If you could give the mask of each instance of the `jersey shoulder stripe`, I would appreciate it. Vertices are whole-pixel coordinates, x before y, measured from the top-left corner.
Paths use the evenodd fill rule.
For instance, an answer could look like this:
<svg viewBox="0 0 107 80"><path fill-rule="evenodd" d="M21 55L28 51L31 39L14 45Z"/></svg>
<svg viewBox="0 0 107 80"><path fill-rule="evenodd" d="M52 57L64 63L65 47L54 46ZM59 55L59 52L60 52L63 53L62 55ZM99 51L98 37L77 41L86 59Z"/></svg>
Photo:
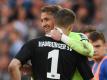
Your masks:
<svg viewBox="0 0 107 80"><path fill-rule="evenodd" d="M69 37L71 37L75 40L88 40L88 38L85 34L81 33L74 32L70 32L69 35Z"/></svg>

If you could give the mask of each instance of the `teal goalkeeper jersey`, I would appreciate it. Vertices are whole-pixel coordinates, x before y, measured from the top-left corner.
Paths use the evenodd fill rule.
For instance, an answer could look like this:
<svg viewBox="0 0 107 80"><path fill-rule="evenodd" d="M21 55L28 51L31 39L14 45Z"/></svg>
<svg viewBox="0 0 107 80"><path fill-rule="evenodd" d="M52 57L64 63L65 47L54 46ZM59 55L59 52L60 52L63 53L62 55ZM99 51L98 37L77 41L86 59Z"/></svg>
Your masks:
<svg viewBox="0 0 107 80"><path fill-rule="evenodd" d="M94 53L93 46L88 42L88 38L86 37L87 36L82 33L70 32L69 35L68 45L73 49L79 53L85 56L88 56L92 57ZM80 74L76 68L76 71L75 72L72 80L83 80L82 76Z"/></svg>

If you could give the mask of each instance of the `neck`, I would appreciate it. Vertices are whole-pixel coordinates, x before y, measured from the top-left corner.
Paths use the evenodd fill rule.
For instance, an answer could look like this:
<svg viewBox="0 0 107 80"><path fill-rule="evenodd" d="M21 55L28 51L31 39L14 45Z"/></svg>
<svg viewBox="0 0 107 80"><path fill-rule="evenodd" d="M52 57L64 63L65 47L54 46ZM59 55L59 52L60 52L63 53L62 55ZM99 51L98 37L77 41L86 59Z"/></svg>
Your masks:
<svg viewBox="0 0 107 80"><path fill-rule="evenodd" d="M60 27L60 28L63 32L64 34L68 35L71 30L70 29L72 28L68 27L69 28Z"/></svg>
<svg viewBox="0 0 107 80"><path fill-rule="evenodd" d="M67 35L67 32L65 28L61 27L61 29L63 32L63 33Z"/></svg>
<svg viewBox="0 0 107 80"><path fill-rule="evenodd" d="M50 32L46 32L45 35L45 36L50 37L51 37Z"/></svg>

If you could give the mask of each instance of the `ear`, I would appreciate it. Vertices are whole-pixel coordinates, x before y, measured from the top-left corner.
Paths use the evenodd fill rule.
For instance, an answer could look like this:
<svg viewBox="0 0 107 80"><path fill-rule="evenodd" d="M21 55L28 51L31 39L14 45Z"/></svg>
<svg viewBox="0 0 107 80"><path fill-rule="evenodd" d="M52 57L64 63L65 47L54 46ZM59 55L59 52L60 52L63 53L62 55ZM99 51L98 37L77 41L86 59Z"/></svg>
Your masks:
<svg viewBox="0 0 107 80"><path fill-rule="evenodd" d="M70 24L67 28L67 31L72 31L73 26L71 25Z"/></svg>
<svg viewBox="0 0 107 80"><path fill-rule="evenodd" d="M68 27L67 25L66 32L64 32L68 35L70 31L71 33L72 29L71 25L69 25Z"/></svg>
<svg viewBox="0 0 107 80"><path fill-rule="evenodd" d="M107 52L107 43L104 43L104 48Z"/></svg>

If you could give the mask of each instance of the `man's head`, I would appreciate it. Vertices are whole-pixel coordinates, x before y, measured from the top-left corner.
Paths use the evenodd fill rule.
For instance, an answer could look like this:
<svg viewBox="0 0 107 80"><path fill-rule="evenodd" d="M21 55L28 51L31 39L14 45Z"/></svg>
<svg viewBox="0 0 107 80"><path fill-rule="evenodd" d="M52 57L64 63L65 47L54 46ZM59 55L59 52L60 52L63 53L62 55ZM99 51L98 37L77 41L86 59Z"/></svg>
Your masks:
<svg viewBox="0 0 107 80"><path fill-rule="evenodd" d="M56 6L46 6L42 8L41 11L41 21L42 27L46 33L53 29L55 25L55 16L57 13L61 8L62 7Z"/></svg>
<svg viewBox="0 0 107 80"><path fill-rule="evenodd" d="M70 26L72 26L70 25L74 23L76 18L75 14L72 10L68 9L64 9L66 8L62 9L61 10L57 12L55 19L56 23L56 26L61 27L68 28Z"/></svg>
<svg viewBox="0 0 107 80"><path fill-rule="evenodd" d="M95 31L93 32L91 32L89 36L89 39L92 44L94 48L95 54L99 54L100 56L98 57L101 57L102 54L103 56L106 52L106 44L105 39L103 33Z"/></svg>

